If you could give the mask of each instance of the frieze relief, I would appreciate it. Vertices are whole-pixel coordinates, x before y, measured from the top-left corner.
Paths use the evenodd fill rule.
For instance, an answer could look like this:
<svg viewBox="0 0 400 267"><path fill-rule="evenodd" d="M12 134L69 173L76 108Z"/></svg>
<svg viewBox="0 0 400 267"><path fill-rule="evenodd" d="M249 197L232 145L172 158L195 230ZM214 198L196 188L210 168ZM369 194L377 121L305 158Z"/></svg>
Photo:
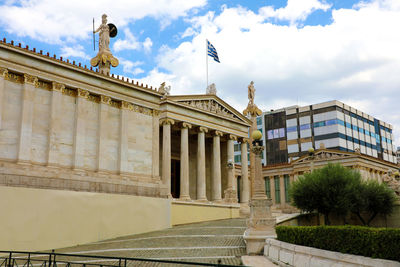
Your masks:
<svg viewBox="0 0 400 267"><path fill-rule="evenodd" d="M5 77L8 73L8 69L4 68L1 68L0 66L0 76L1 76Z"/></svg>
<svg viewBox="0 0 400 267"><path fill-rule="evenodd" d="M24 82L32 85L35 85L35 87L38 87L38 78L34 76L28 74L24 74Z"/></svg>
<svg viewBox="0 0 400 267"><path fill-rule="evenodd" d="M49 91L52 90L53 86L52 87L52 83L46 81L40 80L38 80L35 84L36 87L39 88L44 89Z"/></svg>
<svg viewBox="0 0 400 267"><path fill-rule="evenodd" d="M214 113L220 115L231 118L238 119L238 117L237 117L227 109L222 106L215 101L213 100L192 100L188 101L184 101L180 103L196 108Z"/></svg>
<svg viewBox="0 0 400 267"><path fill-rule="evenodd" d="M21 84L24 83L24 76L20 74L10 72L6 72L5 77L5 79L12 82L21 83Z"/></svg>

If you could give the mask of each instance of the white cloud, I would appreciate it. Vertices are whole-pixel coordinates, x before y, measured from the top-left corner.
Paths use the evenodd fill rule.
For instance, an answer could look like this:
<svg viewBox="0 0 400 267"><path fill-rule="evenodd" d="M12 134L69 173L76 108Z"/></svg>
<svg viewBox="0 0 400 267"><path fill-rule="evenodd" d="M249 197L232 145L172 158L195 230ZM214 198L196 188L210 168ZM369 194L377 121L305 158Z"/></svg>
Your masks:
<svg viewBox="0 0 400 267"><path fill-rule="evenodd" d="M267 6L260 9L259 11L262 16L266 18L275 18L279 20L284 20L289 21L292 25L299 21L305 21L310 14L317 10L321 10L326 11L331 8L332 5L325 2L326 1L312 0L288 0L286 7L280 8L275 10L272 6Z"/></svg>
<svg viewBox="0 0 400 267"><path fill-rule="evenodd" d="M24 0L17 6L12 5L14 1L7 1L0 5L1 14L0 18L0 22L8 32L21 36L28 36L35 39L49 43L61 43L66 40L71 42L80 39L90 38L92 30L92 18L96 18L97 26L100 22L101 16L104 12L109 16L108 19L119 27L125 26L128 22L150 16L165 21L170 21L179 17L187 15L190 10L206 5L206 0L172 0L168 1L162 0L135 1L115 0L111 1L107 0L88 0L84 1L78 0Z"/></svg>
<svg viewBox="0 0 400 267"><path fill-rule="evenodd" d="M190 27L196 32L191 40L183 42L176 48L162 47L158 59L158 68L143 79L158 84L167 78L172 85L172 94L205 93L205 38L209 39L217 49L221 64L209 60L209 80L216 83L218 95L233 104L238 110L242 110L247 103L247 85L251 80L255 80L256 94L256 104L267 110L295 104L310 104L337 99L349 104L353 103L355 107L394 125L397 145L400 141L399 102L400 76L398 72L400 68L400 36L397 32L400 24L400 6L396 0L376 0L351 9L332 10L332 24L324 26L306 26L299 28L295 26L281 26L264 20L265 14L257 13L241 8L224 8L221 14L217 16L212 12L192 19Z"/></svg>
<svg viewBox="0 0 400 267"><path fill-rule="evenodd" d="M89 59L89 56L85 53L84 48L84 47L80 45L76 45L71 47L69 46L65 46L61 48L61 56L66 58L71 57L75 57L85 59Z"/></svg>
<svg viewBox="0 0 400 267"><path fill-rule="evenodd" d="M119 61L123 68L123 72L131 74L136 75L143 73L144 73L144 70L139 67L137 67L141 65L144 63L140 61L136 61L134 62L126 59L120 58Z"/></svg>
<svg viewBox="0 0 400 267"><path fill-rule="evenodd" d="M125 39L117 39L113 45L113 49L115 52L119 52L123 50L137 50L144 49L145 52L150 52L153 43L149 37L146 38L144 42L139 42L136 38L128 28L125 28L123 32L124 32L124 35Z"/></svg>

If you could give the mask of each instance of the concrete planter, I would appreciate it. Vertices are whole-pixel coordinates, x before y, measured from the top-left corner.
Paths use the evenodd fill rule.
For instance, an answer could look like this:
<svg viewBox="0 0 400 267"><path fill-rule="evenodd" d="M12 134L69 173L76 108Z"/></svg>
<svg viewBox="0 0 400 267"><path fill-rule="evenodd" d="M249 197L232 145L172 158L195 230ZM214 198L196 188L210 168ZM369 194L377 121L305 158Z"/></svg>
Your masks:
<svg viewBox="0 0 400 267"><path fill-rule="evenodd" d="M367 257L341 253L337 252L324 250L315 248L296 245L276 240L275 239L270 238L266 240L266 244L264 248L264 255L269 259L282 266L308 267L335 266L344 266L387 267L400 267L400 262L380 259L376 259Z"/></svg>

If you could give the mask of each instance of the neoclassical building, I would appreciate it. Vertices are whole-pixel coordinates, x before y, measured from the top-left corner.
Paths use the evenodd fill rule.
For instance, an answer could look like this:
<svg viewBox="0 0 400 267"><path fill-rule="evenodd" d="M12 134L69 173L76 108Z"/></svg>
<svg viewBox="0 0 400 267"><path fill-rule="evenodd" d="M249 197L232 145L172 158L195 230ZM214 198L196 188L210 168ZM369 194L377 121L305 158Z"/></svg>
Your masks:
<svg viewBox="0 0 400 267"><path fill-rule="evenodd" d="M266 192L268 196L273 200L273 209L289 212L294 210L290 203L290 198L288 191L292 182L298 179L298 177L313 170L314 169L323 167L330 163L339 163L342 165L359 171L363 179L373 179L379 181L380 183L385 182L385 178L388 174L396 172L399 168L396 164L356 152L346 152L338 150L326 149L322 147L310 155L306 155L289 163L285 163L273 165L268 165L263 167L263 175L265 180Z"/></svg>

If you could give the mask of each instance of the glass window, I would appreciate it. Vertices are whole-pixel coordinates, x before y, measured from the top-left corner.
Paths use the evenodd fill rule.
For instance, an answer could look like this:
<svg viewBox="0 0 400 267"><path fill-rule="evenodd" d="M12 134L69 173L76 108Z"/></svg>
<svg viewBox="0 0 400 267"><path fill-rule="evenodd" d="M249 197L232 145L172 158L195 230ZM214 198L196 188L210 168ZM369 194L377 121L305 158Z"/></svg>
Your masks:
<svg viewBox="0 0 400 267"><path fill-rule="evenodd" d="M279 176L274 176L275 193L275 203L278 204L280 203L280 181Z"/></svg>
<svg viewBox="0 0 400 267"><path fill-rule="evenodd" d="M370 136L370 132L367 130L365 130L365 134L368 136Z"/></svg>
<svg viewBox="0 0 400 267"><path fill-rule="evenodd" d="M352 127L351 128L351 123L347 122L345 123L346 127L351 129Z"/></svg>
<svg viewBox="0 0 400 267"><path fill-rule="evenodd" d="M265 188L266 194L270 199L271 197L270 184L270 180L268 176L263 178L265 179Z"/></svg>
<svg viewBox="0 0 400 267"><path fill-rule="evenodd" d="M279 138L279 129L274 129L273 132L273 137L275 138Z"/></svg>
<svg viewBox="0 0 400 267"><path fill-rule="evenodd" d="M370 133L371 137L375 138L375 133L372 132Z"/></svg>
<svg viewBox="0 0 400 267"><path fill-rule="evenodd" d="M358 128L358 129L360 133L364 133L364 129L362 128Z"/></svg>
<svg viewBox="0 0 400 267"><path fill-rule="evenodd" d="M326 126L333 125L337 124L337 120L335 119L331 119L333 120L327 120L326 122Z"/></svg>
<svg viewBox="0 0 400 267"><path fill-rule="evenodd" d="M337 119L338 124L339 124L343 126L344 126L344 121L339 119Z"/></svg>
<svg viewBox="0 0 400 267"><path fill-rule="evenodd" d="M284 179L285 193L285 199L286 203L290 202L289 190L290 186L290 179L289 175L284 175Z"/></svg>
<svg viewBox="0 0 400 267"><path fill-rule="evenodd" d="M354 125L352 126L353 130L358 131L358 127Z"/></svg>
<svg viewBox="0 0 400 267"><path fill-rule="evenodd" d="M315 128L325 126L325 121L320 121L322 122L315 122L314 125Z"/></svg>
<svg viewBox="0 0 400 267"><path fill-rule="evenodd" d="M279 131L279 138L281 138L285 137L285 128L280 128Z"/></svg>
<svg viewBox="0 0 400 267"><path fill-rule="evenodd" d="M293 132L297 131L297 126L291 126L293 127L288 127L287 130L288 134L289 132Z"/></svg>
<svg viewBox="0 0 400 267"><path fill-rule="evenodd" d="M302 124L304 125L300 125L300 130L303 130L310 129L310 124Z"/></svg>
<svg viewBox="0 0 400 267"><path fill-rule="evenodd" d="M262 125L262 118L261 117L257 117L257 125Z"/></svg>
<svg viewBox="0 0 400 267"><path fill-rule="evenodd" d="M273 135L273 130L268 130L267 132L268 140L272 140L274 138Z"/></svg>

